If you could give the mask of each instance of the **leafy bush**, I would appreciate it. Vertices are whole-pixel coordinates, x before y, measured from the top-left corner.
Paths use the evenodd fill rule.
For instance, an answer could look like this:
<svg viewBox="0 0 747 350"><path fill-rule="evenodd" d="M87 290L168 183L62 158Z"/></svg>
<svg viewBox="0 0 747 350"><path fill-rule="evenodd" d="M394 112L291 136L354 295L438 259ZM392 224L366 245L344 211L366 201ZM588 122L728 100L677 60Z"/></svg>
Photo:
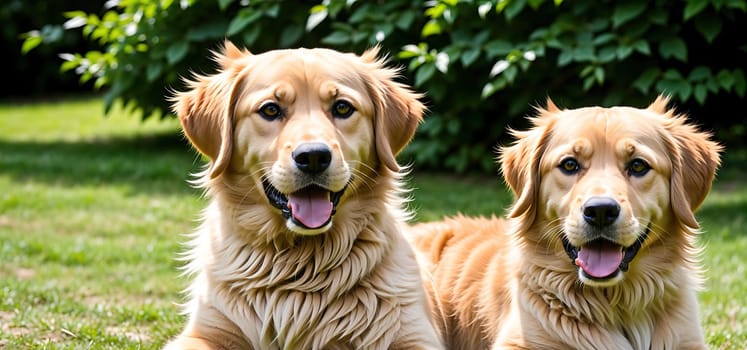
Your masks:
<svg viewBox="0 0 747 350"><path fill-rule="evenodd" d="M698 114L709 102L714 110L736 106L747 90L744 64L747 60L747 46L740 33L747 9L747 0L626 1L498 0L475 1L441 0L422 3L402 0L378 1L325 0L318 4L284 1L171 1L124 0L100 16L83 12L67 12L69 30L80 28L86 37L103 45L106 50L69 54L62 69L82 72L81 80L95 79L97 87L107 87L106 106L119 99L142 111L144 117L168 111L164 96L181 86L178 76L187 75L190 69L200 72L213 71L207 50L217 48L226 37L257 52L283 47L322 46L357 52L377 43L392 54L392 59L407 67L405 74L417 90L426 92L431 112L405 156L418 166L455 171L480 170L494 172L492 149L503 139L505 126L524 127L521 117L550 95L560 106L605 105L646 105L660 92L671 94L677 103L695 111L698 118L724 128L741 125L741 119L729 113L715 113L710 121ZM745 130L736 127L722 136L736 140L743 139Z"/></svg>
<svg viewBox="0 0 747 350"><path fill-rule="evenodd" d="M49 61L57 59L57 52L64 50L87 51L92 46L77 33L64 31L59 24L64 22L63 12L71 8L92 10L101 7L97 0L85 0L72 2L40 0L3 0L0 10L0 55L11 69L6 70L3 76L5 83L0 86L0 97L47 96L51 93L91 90L91 85L79 85L75 75L59 75L59 66ZM36 29L41 32L34 36L35 40L48 40L48 44L31 53L23 55L21 51L24 37L24 33Z"/></svg>

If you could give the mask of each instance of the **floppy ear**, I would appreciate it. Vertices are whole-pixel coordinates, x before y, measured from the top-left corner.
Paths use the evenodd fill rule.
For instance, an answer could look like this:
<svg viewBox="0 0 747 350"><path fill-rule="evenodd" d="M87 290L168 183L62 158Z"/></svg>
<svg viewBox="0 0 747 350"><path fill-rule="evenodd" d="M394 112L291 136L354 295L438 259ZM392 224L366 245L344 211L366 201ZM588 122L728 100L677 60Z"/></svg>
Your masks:
<svg viewBox="0 0 747 350"><path fill-rule="evenodd" d="M540 160L546 149L551 130L555 119L553 115L560 111L549 98L546 109L538 108L538 116L531 119L533 127L527 131L518 131L512 130L511 134L518 139L510 146L499 149L499 160L501 164L501 171L507 184L515 195L516 199L509 213L509 217L514 218L523 217L522 221L526 227L520 229L527 229L535 219L539 195L540 181Z"/></svg>
<svg viewBox="0 0 747 350"><path fill-rule="evenodd" d="M711 187L717 169L720 164L720 153L723 147L712 140L709 133L698 131L693 125L687 124L686 116L674 114L674 110L667 110L668 97L659 96L647 109L665 116L664 127L670 135L667 144L672 163L670 183L670 202L675 215L684 225L693 228L700 227L693 214L703 202Z"/></svg>
<svg viewBox="0 0 747 350"><path fill-rule="evenodd" d="M240 50L230 42L226 41L222 53L214 53L214 59L220 66L220 71L216 74L203 76L197 75L187 83L190 90L175 94L171 99L173 112L177 115L181 123L184 133L197 150L211 159L211 163L208 171L210 178L215 178L224 172L230 162L233 145L233 112L230 108L233 88L236 83L237 77L244 65L237 64L238 59L251 54L245 50Z"/></svg>
<svg viewBox="0 0 747 350"><path fill-rule="evenodd" d="M371 73L372 78L369 82L375 108L374 122L375 144L377 155L381 163L393 171L399 171L400 169L395 156L400 153L413 137L417 127L422 122L425 106L418 100L423 96L414 92L404 85L394 81L397 75L397 70L385 68L383 59L377 59L379 47L375 47L366 51L361 57L363 61L373 67Z"/></svg>

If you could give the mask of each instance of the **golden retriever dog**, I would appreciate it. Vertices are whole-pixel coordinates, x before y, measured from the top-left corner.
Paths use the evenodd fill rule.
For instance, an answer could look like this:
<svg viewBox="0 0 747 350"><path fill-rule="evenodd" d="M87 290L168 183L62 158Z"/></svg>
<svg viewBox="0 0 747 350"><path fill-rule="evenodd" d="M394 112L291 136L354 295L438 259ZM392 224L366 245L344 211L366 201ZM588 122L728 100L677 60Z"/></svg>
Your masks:
<svg viewBox="0 0 747 350"><path fill-rule="evenodd" d="M702 278L698 263L698 223L693 215L708 193L720 162L720 146L667 107L668 99L661 96L646 109L624 107L560 110L549 99L547 107L539 110L529 131L514 132L517 142L501 150L502 173L516 198L506 219L453 217L440 222L419 224L412 228L412 238L423 266L431 307L447 348L460 349L706 349L698 315L696 294Z"/></svg>
<svg viewBox="0 0 747 350"><path fill-rule="evenodd" d="M402 207L401 169L394 158L410 140L425 111L418 95L394 80L397 72L387 67L374 48L359 56L325 49L291 49L252 54L227 42L223 51L215 55L220 71L211 75L198 75L189 81L188 91L174 94L173 107L191 144L210 160L200 181L210 201L186 256L188 272L194 276L185 310L190 317L184 331L164 347L168 349L436 349L442 347L430 317L416 256L401 232L409 215Z"/></svg>

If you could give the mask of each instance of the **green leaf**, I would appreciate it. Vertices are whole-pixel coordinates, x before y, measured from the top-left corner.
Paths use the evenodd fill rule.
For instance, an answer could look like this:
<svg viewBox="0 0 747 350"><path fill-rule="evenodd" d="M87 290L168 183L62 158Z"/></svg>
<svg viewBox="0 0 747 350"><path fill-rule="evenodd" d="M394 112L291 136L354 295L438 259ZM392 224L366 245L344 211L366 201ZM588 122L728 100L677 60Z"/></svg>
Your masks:
<svg viewBox="0 0 747 350"><path fill-rule="evenodd" d="M473 62L479 58L480 53L480 49L476 48L472 49L469 49L464 51L461 56L461 60L462 64L466 67L470 66Z"/></svg>
<svg viewBox="0 0 747 350"><path fill-rule="evenodd" d="M182 41L178 41L168 47L166 54L166 57L169 64L173 64L182 60L186 55L189 49L189 45L187 41L183 40Z"/></svg>
<svg viewBox="0 0 747 350"><path fill-rule="evenodd" d="M416 59L412 59L409 61L408 68L409 71L416 71L416 69L426 62L425 58L422 56L421 56Z"/></svg>
<svg viewBox="0 0 747 350"><path fill-rule="evenodd" d="M335 31L321 40L322 43L335 46L346 44L352 41L352 37L351 37L350 33L339 31Z"/></svg>
<svg viewBox="0 0 747 350"><path fill-rule="evenodd" d="M617 59L621 61L628 57L633 51L633 47L631 46L619 46L617 49Z"/></svg>
<svg viewBox="0 0 747 350"><path fill-rule="evenodd" d="M608 43L616 38L616 34L607 32L597 36L593 38L593 44L596 46L600 46Z"/></svg>
<svg viewBox="0 0 747 350"><path fill-rule="evenodd" d="M222 11L226 10L229 5L234 1L232 0L218 0L219 7L221 11Z"/></svg>
<svg viewBox="0 0 747 350"><path fill-rule="evenodd" d="M695 26L697 30L701 33L708 43L712 43L714 39L718 36L722 29L722 24L720 18L714 15L701 15L695 19Z"/></svg>
<svg viewBox="0 0 747 350"><path fill-rule="evenodd" d="M564 50L559 54L558 58L557 65L561 67L568 65L573 59L573 51L571 50Z"/></svg>
<svg viewBox="0 0 747 350"><path fill-rule="evenodd" d="M423 52L419 46L415 45L405 45L398 54L398 58L402 59L406 59L418 56L420 56L422 52Z"/></svg>
<svg viewBox="0 0 747 350"><path fill-rule="evenodd" d="M484 44L486 40L490 38L491 34L492 33L488 30L482 30L473 36L469 39L472 45L475 46L480 46Z"/></svg>
<svg viewBox="0 0 747 350"><path fill-rule="evenodd" d="M701 106L705 103L707 96L707 87L703 84L699 84L695 86L694 91L694 96L697 101Z"/></svg>
<svg viewBox="0 0 747 350"><path fill-rule="evenodd" d="M549 32L547 28L538 28L531 33L529 37L530 40L534 40L545 39Z"/></svg>
<svg viewBox="0 0 747 350"><path fill-rule="evenodd" d="M594 65L588 65L580 72L580 76L583 77L585 77L589 75L594 71L595 67Z"/></svg>
<svg viewBox="0 0 747 350"><path fill-rule="evenodd" d="M692 94L692 86L688 82L683 80L681 84L680 85L679 90L678 92L682 100L685 101L689 100L689 99Z"/></svg>
<svg viewBox="0 0 747 350"><path fill-rule="evenodd" d="M154 82L161 74L163 69L163 65L159 63L152 63L147 66L146 73L146 77L147 81L152 82Z"/></svg>
<svg viewBox="0 0 747 350"><path fill-rule="evenodd" d="M505 7L504 13L507 20L510 20L516 17L524 8L526 4L526 0L510 0L512 1L508 1L508 6Z"/></svg>
<svg viewBox="0 0 747 350"><path fill-rule="evenodd" d="M594 82L594 78L591 76L588 77L584 79L583 88L584 91L588 91L593 86Z"/></svg>
<svg viewBox="0 0 747 350"><path fill-rule="evenodd" d="M645 11L647 5L647 1L641 1L629 0L620 2L615 7L612 15L613 27L616 28L638 16Z"/></svg>
<svg viewBox="0 0 747 350"><path fill-rule="evenodd" d="M105 43L108 41L109 29L105 27L96 27L91 33L90 35L91 39L95 40L99 40L100 43Z"/></svg>
<svg viewBox="0 0 747 350"><path fill-rule="evenodd" d="M651 9L647 11L649 23L660 25L667 25L669 17L669 13L664 8Z"/></svg>
<svg viewBox="0 0 747 350"><path fill-rule="evenodd" d="M735 79L731 72L725 69L721 69L723 70L719 71L715 78L719 83L719 84L723 89L727 91L731 90L731 89L735 82Z"/></svg>
<svg viewBox="0 0 747 350"><path fill-rule="evenodd" d="M652 67L643 72L633 83L634 87L644 94L648 94L651 87L654 81L659 77L660 71L658 68Z"/></svg>
<svg viewBox="0 0 747 350"><path fill-rule="evenodd" d="M433 6L425 10L424 14L429 17L433 19L439 18L443 16L443 14L447 9L447 5L443 3L441 3L435 2L437 3Z"/></svg>
<svg viewBox="0 0 747 350"><path fill-rule="evenodd" d="M680 72L675 69L669 69L664 72L661 80L657 81L656 87L658 91L675 95L679 95L682 100L684 101L688 100L692 93L692 86L689 81L685 80L680 73Z"/></svg>
<svg viewBox="0 0 747 350"><path fill-rule="evenodd" d="M508 67L503 71L503 76L505 76L506 80L508 83L512 83L515 79L518 73L518 69L516 66L512 65Z"/></svg>
<svg viewBox="0 0 747 350"><path fill-rule="evenodd" d="M485 99L493 94L498 91L504 89L507 84L503 77L499 77L493 81L488 83L483 86L481 93L481 99Z"/></svg>
<svg viewBox="0 0 747 350"><path fill-rule="evenodd" d="M414 12L410 11L403 11L399 16L395 23L396 27L402 30L409 30L411 26L415 19L415 15Z"/></svg>
<svg viewBox="0 0 747 350"><path fill-rule="evenodd" d="M22 46L21 53L25 54L37 47L43 42L43 38L40 36L33 36L33 35L26 38L23 43Z"/></svg>
<svg viewBox="0 0 747 350"><path fill-rule="evenodd" d="M617 49L614 47L605 47L601 49L600 49L597 55L597 57L600 63L607 63L613 61L615 58Z"/></svg>
<svg viewBox="0 0 747 350"><path fill-rule="evenodd" d="M501 56L509 53L514 49L513 45L509 42L504 40L496 39L497 40L492 40L484 45L484 48L489 58L493 58L497 56Z"/></svg>
<svg viewBox="0 0 747 350"><path fill-rule="evenodd" d="M678 70L671 68L670 68L663 73L663 79L674 80L683 80L683 78L681 74Z"/></svg>
<svg viewBox="0 0 747 350"><path fill-rule="evenodd" d="M707 66L699 66L695 68L694 68L688 76L688 80L692 82L700 81L704 81L711 78L712 74L711 68Z"/></svg>
<svg viewBox="0 0 747 350"><path fill-rule="evenodd" d="M728 8L741 10L743 12L747 12L747 1L741 0L726 0L725 5Z"/></svg>
<svg viewBox="0 0 747 350"><path fill-rule="evenodd" d="M221 38L225 36L227 31L227 21L221 19L196 26L191 28L187 31L186 38L191 41L204 41L204 40Z"/></svg>
<svg viewBox="0 0 747 350"><path fill-rule="evenodd" d="M687 48L686 44L683 39L676 37L667 37L660 43L659 48L659 52L662 57L666 59L673 57L681 61L685 62L687 59Z"/></svg>
<svg viewBox="0 0 747 350"><path fill-rule="evenodd" d="M311 8L309 16L308 16L305 28L307 32L311 31L327 18L328 14L327 7L323 5L317 5Z"/></svg>
<svg viewBox="0 0 747 350"><path fill-rule="evenodd" d="M67 12L63 12L63 17L70 19L80 17L85 18L89 15L85 12L83 11L65 11Z"/></svg>
<svg viewBox="0 0 747 350"><path fill-rule="evenodd" d="M572 51L573 53L573 57L574 61L581 62L586 61L590 61L594 60L596 56L595 55L593 46L581 46L576 48Z"/></svg>
<svg viewBox="0 0 747 350"><path fill-rule="evenodd" d="M743 70L737 67L732 73L734 80L734 90L740 97L744 97L747 89L747 81L745 78L745 74Z"/></svg>
<svg viewBox="0 0 747 350"><path fill-rule="evenodd" d="M279 43L280 47L289 47L296 43L302 36L304 32L304 28L299 25L290 25L285 28L282 32L280 36L280 41Z"/></svg>
<svg viewBox="0 0 747 350"><path fill-rule="evenodd" d="M261 33L262 30L260 26L252 26L246 31L244 31L242 36L243 44L248 45L253 45L259 37Z"/></svg>
<svg viewBox="0 0 747 350"><path fill-rule="evenodd" d="M431 19L424 25L421 32L421 36L423 37L427 37L431 35L436 35L441 33L442 31L441 25L440 25L439 21L435 20L436 19Z"/></svg>
<svg viewBox="0 0 747 350"><path fill-rule="evenodd" d="M96 90L100 90L103 86L107 85L109 81L107 80L105 76L102 76L95 80L94 85L94 89Z"/></svg>
<svg viewBox="0 0 747 350"><path fill-rule="evenodd" d="M363 4L353 12L351 16L349 17L347 22L353 24L357 24L363 22L372 12L370 4ZM323 6L323 5L318 5L314 7ZM313 12L313 7L312 10Z"/></svg>
<svg viewBox="0 0 747 350"><path fill-rule="evenodd" d="M279 14L280 10L280 4L276 1L272 6L265 8L264 11L257 11L262 13L266 16L272 18L277 18Z"/></svg>
<svg viewBox="0 0 747 350"><path fill-rule="evenodd" d="M493 95L497 90L493 84L494 83L488 83L482 86L482 91L480 91L480 98L485 99Z"/></svg>
<svg viewBox="0 0 747 350"><path fill-rule="evenodd" d="M431 63L425 63L419 67L415 75L415 86L420 86L428 80L433 76L436 70L435 64Z"/></svg>
<svg viewBox="0 0 747 350"><path fill-rule="evenodd" d="M683 17L685 21L686 21L703 11L708 4L710 0L687 0L685 5Z"/></svg>
<svg viewBox="0 0 747 350"><path fill-rule="evenodd" d="M632 45L635 50L644 55L649 56L651 55L651 52L650 47L647 41L643 39L640 39L635 42Z"/></svg>
<svg viewBox="0 0 747 350"><path fill-rule="evenodd" d="M353 43L356 44L360 43L365 39L367 38L369 33L363 31L357 32L359 31L355 31L354 33L353 31L351 38ZM372 41L370 42L376 42L377 40L375 39L375 35L376 34L372 35Z"/></svg>
<svg viewBox="0 0 747 350"><path fill-rule="evenodd" d="M342 1L321 1L321 3L327 6L327 10L329 13L330 18L336 18L339 13L344 9L348 8L348 9L352 6L352 2ZM280 0L275 2L281 2ZM262 0L265 1L267 0Z"/></svg>
<svg viewBox="0 0 747 350"><path fill-rule="evenodd" d="M601 67L596 67L594 71L594 76L596 80L600 85L604 83L605 77L605 70Z"/></svg>
<svg viewBox="0 0 747 350"><path fill-rule="evenodd" d="M229 24L226 35L231 36L241 32L244 28L258 19L262 16L262 12L248 9L240 11L238 16L233 19Z"/></svg>
<svg viewBox="0 0 747 350"><path fill-rule="evenodd" d="M545 0L528 0L530 7L531 7L536 10L537 9L539 8L544 1Z"/></svg>
<svg viewBox="0 0 747 350"><path fill-rule="evenodd" d="M79 58L77 59L69 60L62 63L60 67L60 72L65 72L76 68L80 65L80 61Z"/></svg>
<svg viewBox="0 0 747 350"><path fill-rule="evenodd" d="M447 121L446 125L446 129L449 134L455 135L459 133L461 126L460 119L456 118L452 118Z"/></svg>

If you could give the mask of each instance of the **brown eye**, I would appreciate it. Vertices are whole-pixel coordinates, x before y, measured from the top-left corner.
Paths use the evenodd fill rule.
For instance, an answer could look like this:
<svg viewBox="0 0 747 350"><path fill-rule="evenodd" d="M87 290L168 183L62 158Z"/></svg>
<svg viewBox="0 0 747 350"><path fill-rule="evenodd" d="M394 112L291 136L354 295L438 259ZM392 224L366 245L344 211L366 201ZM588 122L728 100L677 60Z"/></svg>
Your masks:
<svg viewBox="0 0 747 350"><path fill-rule="evenodd" d="M645 161L641 159L637 158L631 161L627 166L627 171L629 176L641 177L645 175L651 168L649 164Z"/></svg>
<svg viewBox="0 0 747 350"><path fill-rule="evenodd" d="M281 108L277 103L271 102L267 102L260 107L258 114L268 121L272 121L282 117L283 116L283 112Z"/></svg>
<svg viewBox="0 0 747 350"><path fill-rule="evenodd" d="M562 160L558 167L564 174L569 175L573 175L577 173L580 169L581 168L579 162L574 158L570 157Z"/></svg>
<svg viewBox="0 0 747 350"><path fill-rule="evenodd" d="M355 112L355 108L347 101L343 100L338 100L333 104L332 109L332 114L335 118L339 118L344 119L349 117Z"/></svg>

